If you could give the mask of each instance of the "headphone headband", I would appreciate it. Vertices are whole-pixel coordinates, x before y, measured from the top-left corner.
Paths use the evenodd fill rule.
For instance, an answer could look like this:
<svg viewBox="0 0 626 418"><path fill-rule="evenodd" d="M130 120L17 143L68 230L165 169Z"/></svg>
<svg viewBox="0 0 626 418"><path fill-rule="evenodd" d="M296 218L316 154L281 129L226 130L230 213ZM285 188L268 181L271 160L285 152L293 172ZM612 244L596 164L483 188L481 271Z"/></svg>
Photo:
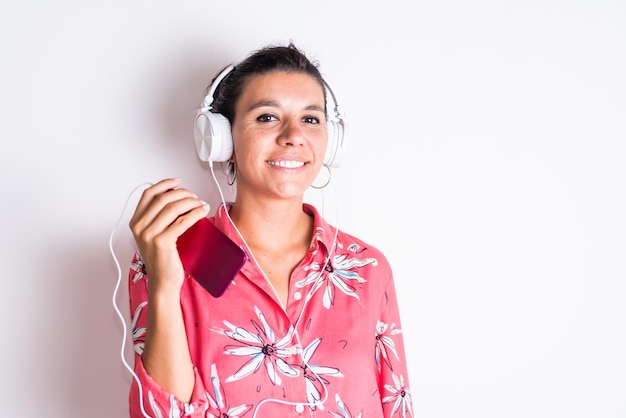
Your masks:
<svg viewBox="0 0 626 418"><path fill-rule="evenodd" d="M235 64L231 64L224 69L223 69L221 73L216 77L214 81L211 85L208 92L204 99L200 110L207 111L211 109L215 91L223 79L235 68Z"/></svg>

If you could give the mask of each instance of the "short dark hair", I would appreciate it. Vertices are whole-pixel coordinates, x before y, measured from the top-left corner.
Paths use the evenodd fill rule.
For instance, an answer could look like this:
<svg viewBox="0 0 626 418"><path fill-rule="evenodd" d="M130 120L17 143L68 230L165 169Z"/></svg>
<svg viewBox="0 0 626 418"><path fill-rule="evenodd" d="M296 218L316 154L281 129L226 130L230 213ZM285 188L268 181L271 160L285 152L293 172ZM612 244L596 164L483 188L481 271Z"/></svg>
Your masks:
<svg viewBox="0 0 626 418"><path fill-rule="evenodd" d="M324 99L326 104L326 92L324 80L318 68L318 62L310 60L303 51L290 42L287 46L270 45L254 51L245 59L239 63L235 67L220 83L214 92L212 105L213 111L224 115L232 125L235 117L235 106L241 95L246 82L253 76L279 71L303 73L309 75L318 81L324 93Z"/></svg>

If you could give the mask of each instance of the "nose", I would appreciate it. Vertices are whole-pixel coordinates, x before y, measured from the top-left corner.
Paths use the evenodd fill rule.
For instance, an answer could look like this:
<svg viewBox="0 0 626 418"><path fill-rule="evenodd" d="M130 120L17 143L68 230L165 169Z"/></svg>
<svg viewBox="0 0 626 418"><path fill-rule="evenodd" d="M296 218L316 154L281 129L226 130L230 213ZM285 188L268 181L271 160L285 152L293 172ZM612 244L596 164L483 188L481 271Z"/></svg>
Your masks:
<svg viewBox="0 0 626 418"><path fill-rule="evenodd" d="M304 138L304 133L302 127L298 118L294 114L284 118L280 133L278 137L278 140L281 145L286 145L295 146L302 145Z"/></svg>

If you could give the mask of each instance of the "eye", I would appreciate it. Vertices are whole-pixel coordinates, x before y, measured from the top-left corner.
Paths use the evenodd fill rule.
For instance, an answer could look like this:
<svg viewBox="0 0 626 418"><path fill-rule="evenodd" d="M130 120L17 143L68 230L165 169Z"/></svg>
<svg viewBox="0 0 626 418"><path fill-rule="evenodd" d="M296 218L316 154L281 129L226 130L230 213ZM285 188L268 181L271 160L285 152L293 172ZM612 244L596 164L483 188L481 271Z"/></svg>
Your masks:
<svg viewBox="0 0 626 418"><path fill-rule="evenodd" d="M257 121L262 122L269 122L276 121L277 119L275 115L271 114L263 114L257 117Z"/></svg>
<svg viewBox="0 0 626 418"><path fill-rule="evenodd" d="M315 124L319 124L320 122L319 118L312 116L307 116L303 118L303 121L306 123Z"/></svg>

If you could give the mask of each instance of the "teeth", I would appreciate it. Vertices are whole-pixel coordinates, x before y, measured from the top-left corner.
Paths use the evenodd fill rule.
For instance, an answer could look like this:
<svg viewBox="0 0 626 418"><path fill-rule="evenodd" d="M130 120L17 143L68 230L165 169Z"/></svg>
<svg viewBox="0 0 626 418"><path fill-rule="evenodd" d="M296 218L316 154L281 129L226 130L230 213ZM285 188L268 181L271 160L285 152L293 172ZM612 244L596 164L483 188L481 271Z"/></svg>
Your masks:
<svg viewBox="0 0 626 418"><path fill-rule="evenodd" d="M277 166L285 168L296 168L300 167L304 165L304 162L288 160L286 161L282 160L280 161L267 161L269 165Z"/></svg>

